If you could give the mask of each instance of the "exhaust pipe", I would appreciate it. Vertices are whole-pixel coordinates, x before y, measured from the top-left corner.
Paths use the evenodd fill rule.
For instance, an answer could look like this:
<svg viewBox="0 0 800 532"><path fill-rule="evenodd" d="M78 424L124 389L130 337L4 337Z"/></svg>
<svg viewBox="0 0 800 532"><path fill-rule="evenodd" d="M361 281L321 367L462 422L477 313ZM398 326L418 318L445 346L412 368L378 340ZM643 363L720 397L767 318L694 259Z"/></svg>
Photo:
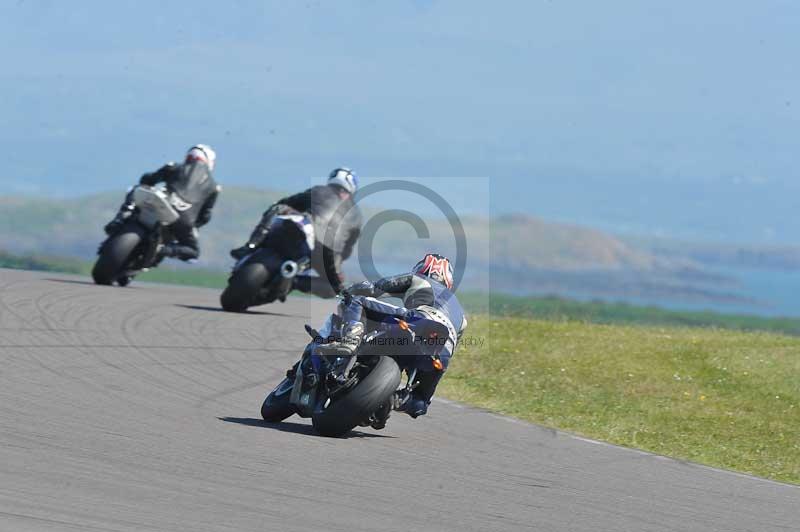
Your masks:
<svg viewBox="0 0 800 532"><path fill-rule="evenodd" d="M292 260L287 260L282 263L280 268L280 272L281 276L285 279L290 279L296 276L299 270L298 264Z"/></svg>

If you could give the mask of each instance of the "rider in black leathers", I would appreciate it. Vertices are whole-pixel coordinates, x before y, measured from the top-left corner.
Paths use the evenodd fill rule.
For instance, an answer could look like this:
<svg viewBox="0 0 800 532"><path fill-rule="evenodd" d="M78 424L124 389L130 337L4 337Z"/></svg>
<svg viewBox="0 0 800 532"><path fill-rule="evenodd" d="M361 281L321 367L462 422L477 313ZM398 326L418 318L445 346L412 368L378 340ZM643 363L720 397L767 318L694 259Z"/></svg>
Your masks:
<svg viewBox="0 0 800 532"><path fill-rule="evenodd" d="M181 217L169 227L176 241L164 244L159 251L159 258L174 257L185 261L199 257L198 233L197 228L207 224L211 218L211 213L221 188L216 184L212 173L215 165L216 153L208 146L199 144L190 148L183 164L168 163L156 171L144 174L140 179L140 185L153 186L161 182L165 183L168 191L174 199L171 204L177 209ZM130 192L115 218L105 226L105 232L110 236L114 235L131 215L135 207L132 200L132 192Z"/></svg>
<svg viewBox="0 0 800 532"><path fill-rule="evenodd" d="M320 276L298 275L293 279L293 288L325 298L332 298L341 291L343 284L342 262L350 256L360 234L362 219L360 210L353 200L353 195L357 189L358 181L354 172L345 168L337 168L331 172L327 184L315 186L305 191L282 199L267 209L245 245L231 251L231 255L238 260L251 253L270 237L270 227L275 216L289 213L294 211L307 214L312 218L316 242L310 258L312 267Z"/></svg>

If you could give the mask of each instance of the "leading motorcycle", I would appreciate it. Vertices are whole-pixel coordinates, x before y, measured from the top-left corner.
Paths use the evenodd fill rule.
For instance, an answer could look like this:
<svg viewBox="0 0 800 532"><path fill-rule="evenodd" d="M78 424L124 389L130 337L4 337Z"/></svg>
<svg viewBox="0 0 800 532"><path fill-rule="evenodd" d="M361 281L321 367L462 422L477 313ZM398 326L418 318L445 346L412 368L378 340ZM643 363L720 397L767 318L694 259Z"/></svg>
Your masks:
<svg viewBox="0 0 800 532"><path fill-rule="evenodd" d="M164 186L152 187L138 184L131 192L132 203L134 207L131 215L117 232L109 236L98 248L98 258L92 270L92 277L97 285L110 285L115 282L120 286L125 286L139 273L155 266L160 262L158 251L160 246L173 239L170 227L180 216L179 211L187 209L184 202L174 193L169 193Z"/></svg>

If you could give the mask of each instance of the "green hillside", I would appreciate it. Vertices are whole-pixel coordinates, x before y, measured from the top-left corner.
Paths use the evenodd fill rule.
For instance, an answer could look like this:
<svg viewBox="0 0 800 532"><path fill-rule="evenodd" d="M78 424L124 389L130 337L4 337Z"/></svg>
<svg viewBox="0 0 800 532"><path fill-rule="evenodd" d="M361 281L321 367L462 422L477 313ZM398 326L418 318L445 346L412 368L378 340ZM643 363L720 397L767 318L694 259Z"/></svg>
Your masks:
<svg viewBox="0 0 800 532"><path fill-rule="evenodd" d="M527 268L570 271L635 269L646 270L669 266L667 262L626 244L607 234L588 228L547 222L534 217L518 215L491 220L466 216L462 220L468 244L470 259L478 266L488 265L493 255L500 254L507 258L503 263L512 269ZM54 254L87 257L93 255L97 241L103 237L101 227L113 216L123 197L121 192L100 194L72 199L57 199L0 197L0 240L7 249L26 252L40 252L46 249ZM228 262L226 251L236 244L241 244L266 208L283 194L274 191L233 187L226 187L215 208L212 222L201 233L205 261L212 265ZM375 241L376 251L389 261L418 255L421 249L438 248L451 255L455 253L451 225L441 220L427 220L431 235L421 242L405 223L391 222L382 227ZM367 217L378 211L372 208Z"/></svg>
<svg viewBox="0 0 800 532"><path fill-rule="evenodd" d="M607 234L590 228L545 221L531 216L516 215L491 219L467 216L462 219L467 243L467 264L464 287L474 290L531 293L583 292L600 297L631 296L667 296L697 301L736 301L738 297L729 279L707 274L690 260L659 256ZM0 247L14 253L62 256L93 260L98 245L103 238L102 227L112 217L123 198L124 191L67 199L32 197L0 197ZM220 197L211 224L201 229L201 268L226 271L232 263L227 251L243 243L267 206L283 195L279 192L252 188L226 187ZM450 224L442 220L429 219L430 238L419 239L407 224L398 221L385 224L376 233L371 253L376 262L392 269L404 268L430 249L455 257L454 237ZM345 264L348 273L352 278L362 275L356 259ZM372 209L366 212L368 221L378 210Z"/></svg>
<svg viewBox="0 0 800 532"><path fill-rule="evenodd" d="M0 197L0 242L3 248L18 253L48 254L89 259L93 257L98 245L105 236L101 228L113 217L124 197L124 191L67 199L53 199L25 197ZM241 188L232 188L223 190L223 195L215 209L213 222L201 232L201 245L204 259L211 265L226 263L226 251L247 236L265 208L279 197L278 192Z"/></svg>

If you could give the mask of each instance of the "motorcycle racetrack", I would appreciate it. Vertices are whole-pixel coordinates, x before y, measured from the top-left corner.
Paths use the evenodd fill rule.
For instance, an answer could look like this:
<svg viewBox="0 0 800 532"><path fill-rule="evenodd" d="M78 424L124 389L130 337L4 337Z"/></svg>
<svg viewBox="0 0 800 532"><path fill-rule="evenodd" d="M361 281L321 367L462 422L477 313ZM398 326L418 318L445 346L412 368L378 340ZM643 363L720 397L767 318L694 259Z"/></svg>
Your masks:
<svg viewBox="0 0 800 532"><path fill-rule="evenodd" d="M294 416L281 424L267 424L260 419L260 403L296 359L308 339L302 324L318 325L333 308L333 302L297 297L241 315L219 311L219 291L134 282L128 289L94 286L88 278L0 269L0 531L311 531L479 531L512 530L572 531L798 531L800 488L595 442L438 399L426 417L414 420L395 412L385 430L358 429L345 439L316 437L309 421Z"/></svg>

